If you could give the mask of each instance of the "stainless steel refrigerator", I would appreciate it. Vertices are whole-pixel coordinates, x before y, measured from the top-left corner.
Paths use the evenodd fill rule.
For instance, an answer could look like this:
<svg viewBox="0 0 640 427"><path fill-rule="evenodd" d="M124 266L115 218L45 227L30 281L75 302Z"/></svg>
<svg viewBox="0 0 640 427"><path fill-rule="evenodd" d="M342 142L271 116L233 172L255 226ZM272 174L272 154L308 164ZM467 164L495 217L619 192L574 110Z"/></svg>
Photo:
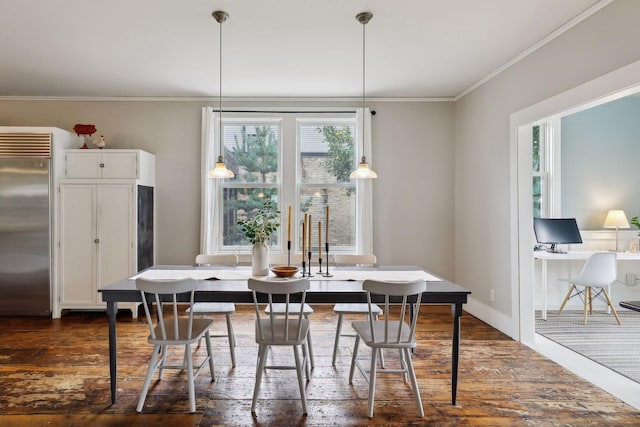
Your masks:
<svg viewBox="0 0 640 427"><path fill-rule="evenodd" d="M0 137L0 315L22 315L49 316L51 312L51 209L51 175L50 171L51 151L50 136L48 144L44 142L36 144L14 144L10 146L2 143Z"/></svg>

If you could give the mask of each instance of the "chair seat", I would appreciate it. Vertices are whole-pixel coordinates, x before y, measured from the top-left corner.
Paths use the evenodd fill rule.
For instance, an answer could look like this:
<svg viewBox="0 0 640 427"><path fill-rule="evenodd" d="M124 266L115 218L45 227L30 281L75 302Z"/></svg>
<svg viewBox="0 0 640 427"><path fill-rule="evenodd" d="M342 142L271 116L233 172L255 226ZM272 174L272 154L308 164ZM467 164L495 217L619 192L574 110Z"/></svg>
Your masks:
<svg viewBox="0 0 640 427"><path fill-rule="evenodd" d="M282 303L273 303L273 310L274 314L286 314L286 304ZM289 303L289 313L300 313L300 303ZM312 307L305 303L303 307L303 314L307 315L315 313ZM265 313L270 314L270 307L268 304L265 309Z"/></svg>
<svg viewBox="0 0 640 427"><path fill-rule="evenodd" d="M165 329L169 335L165 341L162 337L161 325L156 325L154 329L156 337L154 340L149 334L148 341L149 343L163 345L161 344L181 345L195 343L205 334L212 325L213 321L209 319L198 319L194 318L191 331L191 338L188 337L189 331L189 320L185 318L178 319L178 338L172 335L174 320L173 318L165 319L164 320Z"/></svg>
<svg viewBox="0 0 640 427"><path fill-rule="evenodd" d="M270 345L300 345L305 343L309 329L309 321L301 318L300 323L301 332L298 339L298 319L288 319L289 333L288 339L285 339L285 329L287 322L284 318L274 319L273 324L269 318L256 320L256 343ZM258 330L262 325L262 340Z"/></svg>
<svg viewBox="0 0 640 427"><path fill-rule="evenodd" d="M373 322L376 339L378 341L374 341L371 332L371 325L369 321L355 321L351 323L353 328L367 345L374 348L412 348L416 347L416 339L411 337L411 329L409 325L404 322L400 342L384 342L385 330L385 321L375 321ZM399 327L399 321L388 321L388 331L396 331ZM395 335L389 339L396 340L396 335Z"/></svg>
<svg viewBox="0 0 640 427"><path fill-rule="evenodd" d="M369 308L368 304L364 303L337 303L334 306L333 312L340 314L362 314L369 315ZM371 312L376 315L380 315L384 312L378 305L372 304L371 308Z"/></svg>
<svg viewBox="0 0 640 427"><path fill-rule="evenodd" d="M228 314L235 313L235 304L231 303L226 303L214 302L212 303L195 303L192 309L195 314Z"/></svg>

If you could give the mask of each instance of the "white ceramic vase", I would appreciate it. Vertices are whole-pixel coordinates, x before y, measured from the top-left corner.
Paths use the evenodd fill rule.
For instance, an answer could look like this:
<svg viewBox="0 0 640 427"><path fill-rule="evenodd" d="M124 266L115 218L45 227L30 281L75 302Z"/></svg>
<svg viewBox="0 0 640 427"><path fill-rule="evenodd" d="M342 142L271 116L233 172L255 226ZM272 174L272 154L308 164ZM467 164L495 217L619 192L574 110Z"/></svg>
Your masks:
<svg viewBox="0 0 640 427"><path fill-rule="evenodd" d="M263 242L254 244L252 254L252 276L267 276L269 273L269 265L268 250L266 245Z"/></svg>

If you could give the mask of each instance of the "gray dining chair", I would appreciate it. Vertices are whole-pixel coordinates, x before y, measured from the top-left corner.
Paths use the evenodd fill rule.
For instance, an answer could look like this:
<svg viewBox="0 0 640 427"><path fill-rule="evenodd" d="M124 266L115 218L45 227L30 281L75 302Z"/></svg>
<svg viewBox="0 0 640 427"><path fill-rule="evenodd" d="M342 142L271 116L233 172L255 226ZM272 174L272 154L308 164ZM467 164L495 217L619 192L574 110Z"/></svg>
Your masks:
<svg viewBox="0 0 640 427"><path fill-rule="evenodd" d="M227 338L228 340L232 367L236 367L236 363L235 346L236 348L235 336L231 319L231 315L236 311L234 303L224 302L200 302L194 304L191 310L199 317L203 317L215 315L224 315L226 320L227 334L211 334L211 338ZM200 254L196 256L195 263L200 266L213 266L217 265L230 266L234 266L238 264L238 256L234 254Z"/></svg>
<svg viewBox="0 0 640 427"><path fill-rule="evenodd" d="M332 366L336 366L337 355L339 347L340 336L354 337L354 334L342 333L344 315L364 315L367 319L370 313L368 304L362 303L336 303L333 309L334 313L338 314L338 319L334 343L332 359ZM374 266L377 261L376 256L372 254L335 254L334 259L335 265ZM377 305L373 303L372 310L375 321L379 316L383 314L383 310ZM381 366L384 367L384 357L381 351L380 358Z"/></svg>
<svg viewBox="0 0 640 427"><path fill-rule="evenodd" d="M158 379L161 381L164 369L187 370L187 375L190 411L195 413L195 389L194 380L208 363L211 376L211 381L215 381L214 366L209 331L212 321L208 319L194 318L193 311L189 311L187 316L178 316L184 311L178 307L180 299L178 295L187 293L189 306L193 306L195 292L198 283L193 279L167 280L150 280L140 278L136 280L136 287L140 292L150 333L147 341L154 346L149 365L137 406L137 412L142 412L153 374L158 370ZM191 346L200 340L204 338L206 344L207 356L194 370ZM180 365L170 364L167 355L168 346L184 346L184 356ZM150 303L155 303L157 310L157 323L152 319ZM171 306L172 316L165 317L164 312L167 306Z"/></svg>
<svg viewBox="0 0 640 427"><path fill-rule="evenodd" d="M426 288L426 282L423 280L400 282L365 280L362 287L366 291L370 314L368 320L352 322L352 326L356 334L348 383L353 384L354 371L356 367L368 382L369 386L367 416L373 418L373 409L377 377L377 373L402 373L404 382L409 376L420 418L424 416L424 412L412 360L412 351L417 345L415 333L422 295ZM384 369L377 372L377 361L382 349L399 349L400 369ZM372 308L372 295L384 296L384 309L386 314L384 320L374 320ZM366 371L358 359L359 346L361 342L371 348L370 370ZM401 303L395 308L399 309L399 316L392 319L389 309L392 297L401 298ZM411 313L411 304L415 305L413 315Z"/></svg>
<svg viewBox="0 0 640 427"><path fill-rule="evenodd" d="M302 309L306 296L306 292L310 287L308 279L268 280L261 280L250 278L248 282L248 287L252 292L256 315L255 330L256 342L259 346L254 390L251 407L251 412L254 416L263 375L265 369L296 370L299 389L304 414L307 415L307 403L305 391L304 376L306 369L306 379L309 380L307 345L308 334L310 329L309 322ZM269 349L275 346L287 346L292 347L295 365L267 365L267 357ZM278 316L273 308L277 301L285 306L284 316ZM269 314L263 314L262 309L265 304L257 295L266 296L266 304ZM292 303L292 296L295 298L299 297L299 303ZM292 308L294 304L298 307L297 311Z"/></svg>

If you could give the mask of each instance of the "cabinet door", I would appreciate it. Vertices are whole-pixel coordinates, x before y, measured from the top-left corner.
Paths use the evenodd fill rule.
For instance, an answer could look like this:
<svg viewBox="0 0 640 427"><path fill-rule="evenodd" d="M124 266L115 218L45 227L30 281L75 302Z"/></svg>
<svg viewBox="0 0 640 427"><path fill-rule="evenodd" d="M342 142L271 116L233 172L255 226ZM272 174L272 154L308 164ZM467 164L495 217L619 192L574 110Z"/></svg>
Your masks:
<svg viewBox="0 0 640 427"><path fill-rule="evenodd" d="M60 303L79 306L95 306L97 299L97 295L95 279L96 257L96 187L92 185L60 185L60 213L59 217L60 229L60 267L59 272L60 282Z"/></svg>
<svg viewBox="0 0 640 427"><path fill-rule="evenodd" d="M111 153L103 151L101 156L102 172L101 178L129 178L134 179L138 177L138 159L137 152L125 152Z"/></svg>
<svg viewBox="0 0 640 427"><path fill-rule="evenodd" d="M134 236L134 200L133 185L126 184L97 185L98 194L97 198L98 214L98 268L97 272L98 288L133 274L134 246L133 242Z"/></svg>
<svg viewBox="0 0 640 427"><path fill-rule="evenodd" d="M100 154L95 150L89 151L84 149L83 152L68 152L65 157L66 161L66 176L69 178L100 178L101 174L100 161Z"/></svg>

